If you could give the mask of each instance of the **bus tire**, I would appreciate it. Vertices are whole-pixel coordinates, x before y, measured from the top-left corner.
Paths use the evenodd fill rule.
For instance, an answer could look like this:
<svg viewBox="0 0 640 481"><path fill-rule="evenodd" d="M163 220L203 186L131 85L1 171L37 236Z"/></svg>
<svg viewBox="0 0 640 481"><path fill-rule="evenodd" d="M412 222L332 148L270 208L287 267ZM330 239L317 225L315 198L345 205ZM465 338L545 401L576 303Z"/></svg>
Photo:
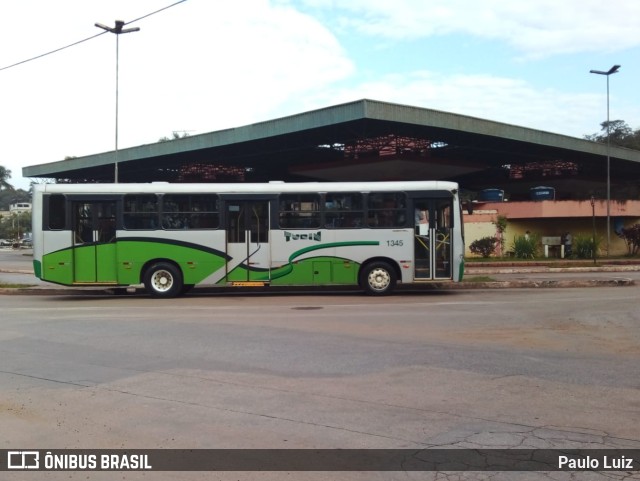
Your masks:
<svg viewBox="0 0 640 481"><path fill-rule="evenodd" d="M173 264L166 262L158 262L153 264L145 271L144 280L144 284L147 291L152 297L169 298L176 297L182 293L183 285L182 275L179 269Z"/></svg>
<svg viewBox="0 0 640 481"><path fill-rule="evenodd" d="M395 288L397 280L397 275L395 270L389 263L381 261L377 261L366 265L362 269L360 275L360 285L368 295L389 295Z"/></svg>

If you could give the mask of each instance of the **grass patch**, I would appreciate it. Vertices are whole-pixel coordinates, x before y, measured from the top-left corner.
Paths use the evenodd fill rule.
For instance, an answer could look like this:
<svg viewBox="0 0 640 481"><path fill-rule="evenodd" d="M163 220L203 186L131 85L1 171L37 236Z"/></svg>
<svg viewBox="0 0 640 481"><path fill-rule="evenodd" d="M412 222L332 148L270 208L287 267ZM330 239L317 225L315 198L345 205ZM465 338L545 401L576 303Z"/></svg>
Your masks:
<svg viewBox="0 0 640 481"><path fill-rule="evenodd" d="M489 276L473 276L471 277L465 277L463 278L463 282L477 282L475 283L484 282L493 282L497 281L493 278Z"/></svg>
<svg viewBox="0 0 640 481"><path fill-rule="evenodd" d="M19 288L23 288L34 287L34 285L32 284L20 284L4 283L0 283L0 288L14 288L18 289Z"/></svg>

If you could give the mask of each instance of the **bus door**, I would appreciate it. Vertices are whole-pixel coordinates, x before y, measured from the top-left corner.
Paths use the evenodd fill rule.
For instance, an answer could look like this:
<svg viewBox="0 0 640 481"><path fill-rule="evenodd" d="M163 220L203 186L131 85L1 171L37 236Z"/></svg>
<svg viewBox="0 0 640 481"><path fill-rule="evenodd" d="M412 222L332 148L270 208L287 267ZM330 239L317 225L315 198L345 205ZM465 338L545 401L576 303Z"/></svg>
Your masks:
<svg viewBox="0 0 640 481"><path fill-rule="evenodd" d="M226 199L225 223L226 233L226 250L229 257L227 264L227 282L268 282L270 277L269 212L269 200L240 200Z"/></svg>
<svg viewBox="0 0 640 481"><path fill-rule="evenodd" d="M73 241L73 267L74 283L117 283L116 266L116 201L82 201L78 200L72 202Z"/></svg>
<svg viewBox="0 0 640 481"><path fill-rule="evenodd" d="M451 241L452 221L452 212L453 204L451 199L429 198L431 199L414 199L415 219L414 254L414 280L427 280L452 279L452 245Z"/></svg>

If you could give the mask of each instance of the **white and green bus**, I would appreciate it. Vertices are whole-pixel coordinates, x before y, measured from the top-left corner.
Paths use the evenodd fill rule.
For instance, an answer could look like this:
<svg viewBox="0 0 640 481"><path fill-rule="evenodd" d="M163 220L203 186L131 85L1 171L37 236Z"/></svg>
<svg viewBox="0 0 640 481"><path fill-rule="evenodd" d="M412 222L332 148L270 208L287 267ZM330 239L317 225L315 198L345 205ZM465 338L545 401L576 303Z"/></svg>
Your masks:
<svg viewBox="0 0 640 481"><path fill-rule="evenodd" d="M33 200L34 269L37 277L45 281L70 286L129 286L143 284L150 295L158 297L175 297L197 285L234 286L307 286L350 285L359 286L370 295L390 294L398 283L423 283L461 280L464 268L463 228L457 183L437 181L409 182L271 183L201 184L49 184L35 186Z"/></svg>

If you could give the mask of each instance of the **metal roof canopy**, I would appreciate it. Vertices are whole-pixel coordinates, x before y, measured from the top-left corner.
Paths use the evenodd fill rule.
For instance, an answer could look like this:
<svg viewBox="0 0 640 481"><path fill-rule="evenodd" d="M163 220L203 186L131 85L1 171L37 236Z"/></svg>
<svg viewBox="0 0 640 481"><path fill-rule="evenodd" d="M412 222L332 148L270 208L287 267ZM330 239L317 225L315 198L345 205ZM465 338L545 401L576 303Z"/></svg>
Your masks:
<svg viewBox="0 0 640 481"><path fill-rule="evenodd" d="M605 190L607 145L577 138L434 110L364 99L353 102L245 126L118 150L120 182L141 182L164 181L175 182L299 180L362 181L391 180L452 180L460 182L463 189L476 190L488 187L499 187L522 192L535 185L559 185L575 193L577 182L582 182L582 189ZM25 167L24 177L65 179L72 182L113 182L114 151ZM610 147L612 183L640 178L640 151Z"/></svg>

